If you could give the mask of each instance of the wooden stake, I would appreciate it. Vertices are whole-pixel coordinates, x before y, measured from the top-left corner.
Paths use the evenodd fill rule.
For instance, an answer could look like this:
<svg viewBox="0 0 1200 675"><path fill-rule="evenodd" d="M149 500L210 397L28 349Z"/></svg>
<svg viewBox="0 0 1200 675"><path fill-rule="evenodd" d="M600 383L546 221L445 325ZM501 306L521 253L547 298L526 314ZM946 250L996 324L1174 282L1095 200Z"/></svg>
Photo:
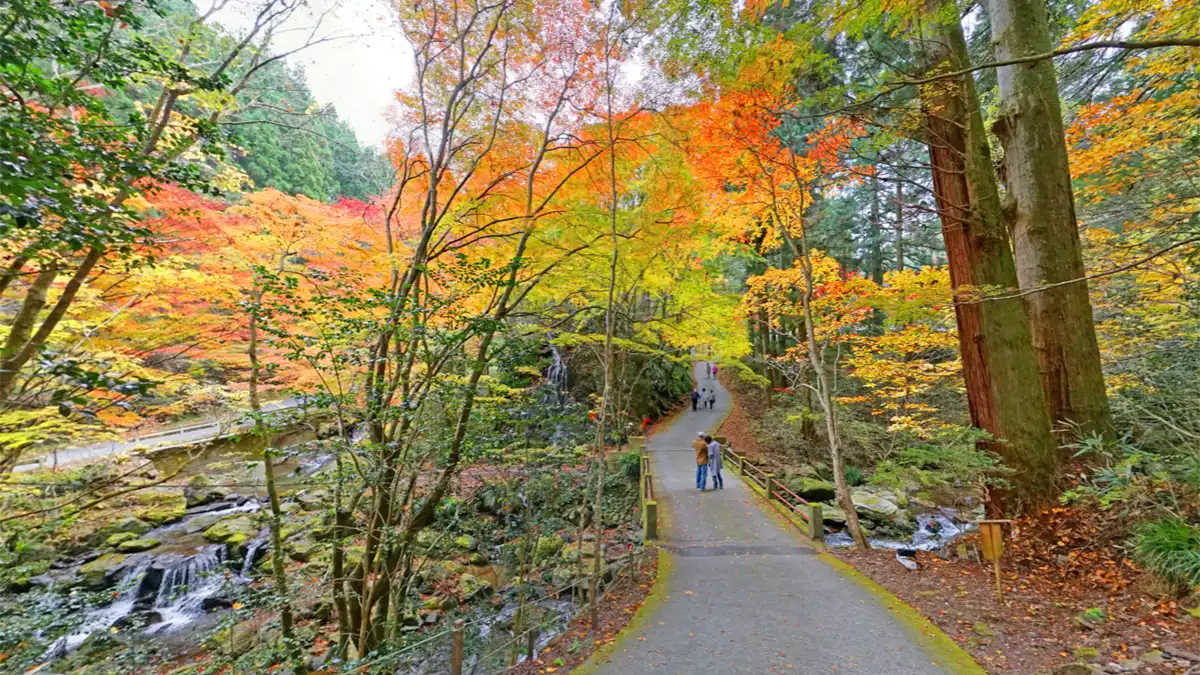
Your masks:
<svg viewBox="0 0 1200 675"><path fill-rule="evenodd" d="M997 597L1002 604L1004 601L1003 592L1003 588L999 558L993 560Z"/></svg>
<svg viewBox="0 0 1200 675"><path fill-rule="evenodd" d="M450 667L451 675L462 675L463 658L464 648L464 622L461 618L455 621L452 633L452 638Z"/></svg>

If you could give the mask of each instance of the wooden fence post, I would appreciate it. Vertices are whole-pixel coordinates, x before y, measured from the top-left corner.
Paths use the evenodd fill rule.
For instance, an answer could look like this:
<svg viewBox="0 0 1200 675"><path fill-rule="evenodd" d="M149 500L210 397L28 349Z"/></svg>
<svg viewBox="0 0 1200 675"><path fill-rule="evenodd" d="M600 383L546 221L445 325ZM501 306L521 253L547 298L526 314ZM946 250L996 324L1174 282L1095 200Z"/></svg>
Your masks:
<svg viewBox="0 0 1200 675"><path fill-rule="evenodd" d="M536 648L537 630L531 628L527 635L527 659L532 663L536 657Z"/></svg>
<svg viewBox="0 0 1200 675"><path fill-rule="evenodd" d="M765 473L765 478L764 483L766 494L767 501L773 500L773 491L774 473Z"/></svg>
<svg viewBox="0 0 1200 675"><path fill-rule="evenodd" d="M451 638L452 638L450 668L451 675L462 675L464 644L464 631L463 633L464 622L461 618L455 621Z"/></svg>
<svg viewBox="0 0 1200 675"><path fill-rule="evenodd" d="M646 502L644 507L645 523L643 531L644 536L644 540L658 539L657 528L657 506L656 501L651 500Z"/></svg>
<svg viewBox="0 0 1200 675"><path fill-rule="evenodd" d="M746 473L746 454L739 455L739 472L743 477Z"/></svg>
<svg viewBox="0 0 1200 675"><path fill-rule="evenodd" d="M808 503L808 516L810 532L810 538L814 541L821 542L824 538L824 532L822 508L821 504L817 503Z"/></svg>

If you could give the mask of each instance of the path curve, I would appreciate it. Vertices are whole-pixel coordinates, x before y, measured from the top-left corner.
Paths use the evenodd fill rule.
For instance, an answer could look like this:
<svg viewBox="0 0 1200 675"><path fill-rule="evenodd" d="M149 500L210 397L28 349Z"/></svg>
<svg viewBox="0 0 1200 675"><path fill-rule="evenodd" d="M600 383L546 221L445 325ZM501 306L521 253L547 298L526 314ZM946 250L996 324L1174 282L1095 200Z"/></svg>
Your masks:
<svg viewBox="0 0 1200 675"><path fill-rule="evenodd" d="M641 610L648 613L637 630L629 631L587 672L608 675L643 673L719 674L771 672L813 674L856 672L877 675L943 675L954 672L920 647L918 629L903 622L880 599L821 560L780 518L765 514L763 502L726 468L724 491L696 490L694 453L690 445L698 431L714 431L732 406L729 396L716 380L706 378L698 366L695 375L701 387L718 389L715 411L687 411L647 441L654 468L656 495L667 522L660 524L663 545L673 557L672 570L663 587L661 604Z"/></svg>

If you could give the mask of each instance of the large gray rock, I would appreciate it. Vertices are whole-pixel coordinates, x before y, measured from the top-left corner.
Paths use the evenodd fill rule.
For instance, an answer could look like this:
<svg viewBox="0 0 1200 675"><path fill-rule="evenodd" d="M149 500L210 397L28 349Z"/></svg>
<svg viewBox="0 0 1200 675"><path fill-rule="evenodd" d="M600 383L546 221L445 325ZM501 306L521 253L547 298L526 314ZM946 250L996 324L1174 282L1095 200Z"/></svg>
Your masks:
<svg viewBox="0 0 1200 675"><path fill-rule="evenodd" d="M151 530L153 526L149 523L133 516L128 516L114 523L110 523L92 532L88 537L88 542L93 545L99 545L103 543L114 534L129 533L139 536Z"/></svg>
<svg viewBox="0 0 1200 675"><path fill-rule="evenodd" d="M836 526L845 526L847 517L843 509L836 505L822 504L822 519L824 523Z"/></svg>
<svg viewBox="0 0 1200 675"><path fill-rule="evenodd" d="M886 522L900 511L900 507L893 502L879 495L861 490L855 490L852 494L852 500L859 515L863 518L877 522Z"/></svg>
<svg viewBox="0 0 1200 675"><path fill-rule="evenodd" d="M90 589L103 589L115 584L121 572L127 568L127 556L119 553L109 553L81 566L78 571L80 584Z"/></svg>
<svg viewBox="0 0 1200 675"><path fill-rule="evenodd" d="M810 502L823 502L833 500L836 496L836 489L833 483L814 477L797 477L788 480L786 487L803 499Z"/></svg>
<svg viewBox="0 0 1200 675"><path fill-rule="evenodd" d="M231 552L244 552L248 543L258 535L260 529L249 516L243 514L230 516L222 519L205 530L203 536L209 541L227 545Z"/></svg>
<svg viewBox="0 0 1200 675"><path fill-rule="evenodd" d="M289 558L298 562L309 562L321 549L322 545L307 535L303 535L294 539L288 541L285 546Z"/></svg>

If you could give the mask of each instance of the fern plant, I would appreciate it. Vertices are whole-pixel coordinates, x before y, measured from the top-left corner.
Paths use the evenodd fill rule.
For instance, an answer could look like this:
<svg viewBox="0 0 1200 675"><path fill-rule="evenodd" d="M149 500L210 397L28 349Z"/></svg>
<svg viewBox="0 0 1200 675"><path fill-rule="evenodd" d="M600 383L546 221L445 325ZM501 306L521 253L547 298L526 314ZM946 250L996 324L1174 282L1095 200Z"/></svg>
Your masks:
<svg viewBox="0 0 1200 675"><path fill-rule="evenodd" d="M1178 518L1170 518L1143 524L1136 528L1132 542L1134 559L1147 570L1183 591L1200 585L1200 531L1188 523Z"/></svg>

